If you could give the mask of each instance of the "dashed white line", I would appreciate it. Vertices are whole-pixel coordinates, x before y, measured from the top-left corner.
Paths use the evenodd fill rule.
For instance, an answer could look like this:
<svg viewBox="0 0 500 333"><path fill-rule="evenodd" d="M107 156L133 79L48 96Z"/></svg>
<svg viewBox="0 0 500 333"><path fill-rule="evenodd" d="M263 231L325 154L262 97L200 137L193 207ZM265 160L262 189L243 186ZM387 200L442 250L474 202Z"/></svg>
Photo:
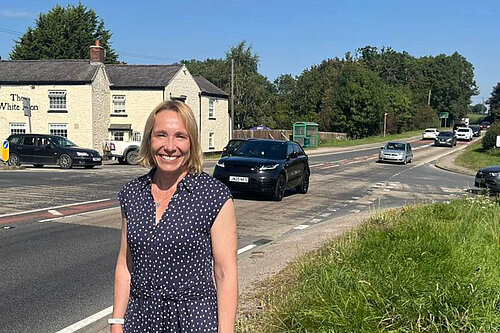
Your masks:
<svg viewBox="0 0 500 333"><path fill-rule="evenodd" d="M61 330L55 333L71 333L75 332L96 321L111 314L113 310L113 306L111 306L107 308L78 322Z"/></svg>
<svg viewBox="0 0 500 333"><path fill-rule="evenodd" d="M312 219L308 221L312 223L317 223L322 221L322 219L314 218L316 219Z"/></svg>
<svg viewBox="0 0 500 333"><path fill-rule="evenodd" d="M256 247L256 245L255 244L251 244L249 245L248 245L240 249L238 249L237 253L238 255L245 252L250 250Z"/></svg>
<svg viewBox="0 0 500 333"><path fill-rule="evenodd" d="M357 209L353 209L355 210L350 210L351 213L358 213L361 211Z"/></svg>
<svg viewBox="0 0 500 333"><path fill-rule="evenodd" d="M331 213L321 213L323 214L319 214L319 216L323 217L327 217L331 215Z"/></svg>
<svg viewBox="0 0 500 333"><path fill-rule="evenodd" d="M49 213L53 215L60 216L64 215L63 214L56 210L52 209L53 210L48 210L48 214Z"/></svg>
<svg viewBox="0 0 500 333"><path fill-rule="evenodd" d="M292 229L301 230L305 229L311 226L308 225L299 225L295 227Z"/></svg>

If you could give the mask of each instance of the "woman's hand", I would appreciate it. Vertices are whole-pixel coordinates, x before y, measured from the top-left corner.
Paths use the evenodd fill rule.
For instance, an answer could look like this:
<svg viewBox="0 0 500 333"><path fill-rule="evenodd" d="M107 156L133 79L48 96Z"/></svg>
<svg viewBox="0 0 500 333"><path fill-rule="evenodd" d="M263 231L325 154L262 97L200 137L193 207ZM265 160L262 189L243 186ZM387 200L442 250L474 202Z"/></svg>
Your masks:
<svg viewBox="0 0 500 333"><path fill-rule="evenodd" d="M124 329L124 325L116 324L111 324L113 325L109 325L111 326L110 333L122 333L124 332L123 327Z"/></svg>

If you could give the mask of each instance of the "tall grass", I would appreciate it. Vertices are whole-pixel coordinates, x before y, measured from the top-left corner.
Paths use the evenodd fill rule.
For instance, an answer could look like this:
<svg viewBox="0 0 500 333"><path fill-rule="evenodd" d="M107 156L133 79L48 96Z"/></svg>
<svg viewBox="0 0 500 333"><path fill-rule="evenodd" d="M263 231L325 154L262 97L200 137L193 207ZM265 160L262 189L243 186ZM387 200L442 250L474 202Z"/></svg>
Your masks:
<svg viewBox="0 0 500 333"><path fill-rule="evenodd" d="M262 300L262 308L252 320L240 323L240 331L263 332L500 332L500 206L486 198L481 197L477 199L461 199L448 204L436 204L392 210L371 219L361 228L299 260L283 272L274 280Z"/></svg>

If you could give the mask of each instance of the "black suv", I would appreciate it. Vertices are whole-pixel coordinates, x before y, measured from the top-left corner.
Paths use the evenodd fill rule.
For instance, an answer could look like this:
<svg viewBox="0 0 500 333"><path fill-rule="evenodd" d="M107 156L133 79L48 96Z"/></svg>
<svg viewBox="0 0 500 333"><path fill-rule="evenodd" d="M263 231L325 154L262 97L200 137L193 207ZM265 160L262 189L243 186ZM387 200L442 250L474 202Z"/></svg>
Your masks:
<svg viewBox="0 0 500 333"><path fill-rule="evenodd" d="M37 167L42 167L45 165L59 165L61 168L68 169L74 166L82 166L86 168L91 168L102 164L102 158L99 153L95 150L78 147L72 142L66 138L61 136L42 134L16 134L8 137L7 139L10 145L9 164L12 165L31 164Z"/></svg>
<svg viewBox="0 0 500 333"><path fill-rule="evenodd" d="M308 192L310 172L308 161L308 157L298 143L292 141L249 139L233 152L231 156L222 157L216 164L213 176L225 184L233 191L265 193L271 195L274 200L281 201L286 189L295 189L300 193L304 194Z"/></svg>

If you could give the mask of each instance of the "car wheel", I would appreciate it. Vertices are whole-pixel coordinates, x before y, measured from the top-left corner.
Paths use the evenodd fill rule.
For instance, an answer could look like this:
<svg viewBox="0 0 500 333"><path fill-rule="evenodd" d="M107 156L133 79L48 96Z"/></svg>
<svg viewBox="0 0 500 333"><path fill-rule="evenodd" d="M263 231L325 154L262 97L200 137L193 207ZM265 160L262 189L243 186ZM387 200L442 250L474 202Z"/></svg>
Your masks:
<svg viewBox="0 0 500 333"><path fill-rule="evenodd" d="M298 187L297 188L298 193L305 194L307 193L309 185L309 180L310 174L309 170L305 170L303 174L302 180Z"/></svg>
<svg viewBox="0 0 500 333"><path fill-rule="evenodd" d="M91 169L95 167L95 165L87 165L83 167L86 169Z"/></svg>
<svg viewBox="0 0 500 333"><path fill-rule="evenodd" d="M14 153L12 153L11 155L10 153L9 159L8 161L9 165L14 166L18 166L22 163L20 163L20 159L18 155Z"/></svg>
<svg viewBox="0 0 500 333"><path fill-rule="evenodd" d="M273 199L276 201L281 201L283 198L285 190L286 182L286 180L283 174L280 174L276 182L276 185L273 194Z"/></svg>
<svg viewBox="0 0 500 333"><path fill-rule="evenodd" d="M132 165L134 165L138 163L139 157L139 151L135 149L130 151L126 154L126 160L127 164Z"/></svg>
<svg viewBox="0 0 500 333"><path fill-rule="evenodd" d="M72 166L73 162L70 156L66 154L64 154L59 157L59 166L64 169L70 169Z"/></svg>
<svg viewBox="0 0 500 333"><path fill-rule="evenodd" d="M34 164L32 165L36 168L41 168L45 165L43 164Z"/></svg>

